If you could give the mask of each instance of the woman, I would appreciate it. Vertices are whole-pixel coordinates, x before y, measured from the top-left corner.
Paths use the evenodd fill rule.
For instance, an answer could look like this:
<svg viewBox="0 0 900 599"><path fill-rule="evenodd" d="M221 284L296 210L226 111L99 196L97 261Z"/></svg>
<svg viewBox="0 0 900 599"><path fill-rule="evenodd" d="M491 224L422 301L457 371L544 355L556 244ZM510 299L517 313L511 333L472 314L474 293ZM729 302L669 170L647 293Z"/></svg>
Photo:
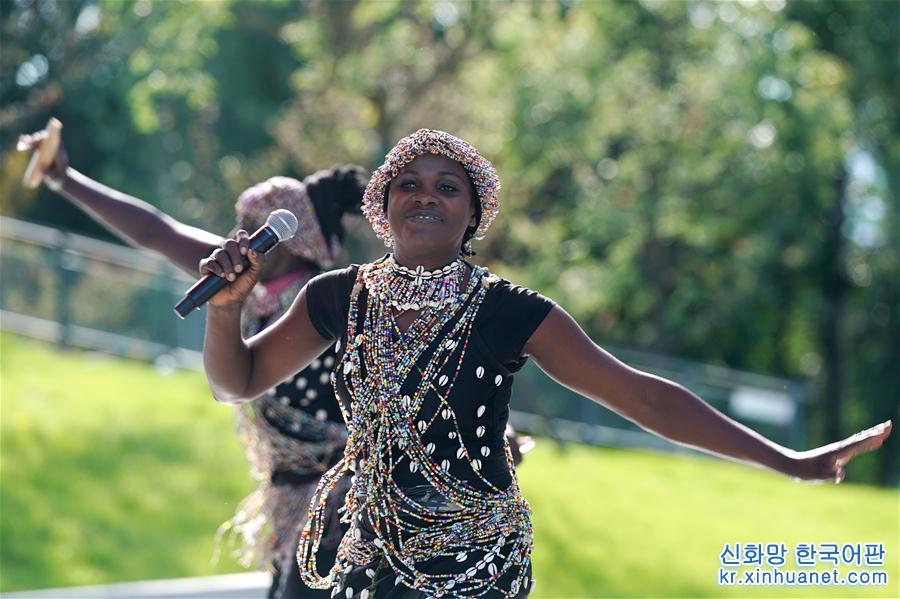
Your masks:
<svg viewBox="0 0 900 599"><path fill-rule="evenodd" d="M262 267L260 257L247 248L247 232L241 231L202 263L202 270L234 281L210 301L204 357L207 376L216 399L231 402L249 399L309 360L336 339L341 342L334 383L350 433L343 459L321 479L297 553L305 581L318 588L333 587L333 595L348 597L527 596L532 584L530 560L532 541L529 506L520 493L503 431L513 375L529 356L553 379L672 441L807 480L842 480L845 464L857 454L877 448L891 431L889 422L837 443L805 453L781 447L717 412L687 390L671 382L627 367L593 343L565 311L546 297L503 280L462 259L470 239L483 237L498 211L499 180L492 165L467 143L446 133L423 129L401 140L369 180L362 209L392 253L377 262L326 273L310 280L286 314L268 329L246 341L240 335L239 312ZM316 575L316 552L322 540L325 500L345 469L355 471L342 519L350 526L327 578ZM247 254L251 267L239 276L234 267Z"/></svg>
<svg viewBox="0 0 900 599"><path fill-rule="evenodd" d="M239 559L243 566L274 567L274 578L268 597L286 598L328 596L302 585L294 556L300 532L305 522L306 509L320 476L340 459L347 433L331 387L330 374L335 361L334 347L326 349L301 371L288 374L237 411L237 428L260 487L242 502L233 518L220 528L219 535L227 532L243 541ZM362 167L347 165L319 171L301 181L277 176L244 190L235 204L237 227L254 231L262 225L271 211L281 208L290 210L299 218L298 234L275 247L267 256L267 264L259 274L260 285L256 285L242 309L241 324L244 335L256 334L283 314L310 277L333 265L344 237L343 214L358 213L366 181ZM110 229L136 245L157 252L190 275L196 276L198 263L220 245L223 238L179 222L145 202L109 188L71 168L62 145L44 177L44 182ZM324 551L334 553L343 532L335 516L329 522L331 534ZM26 150L36 149L47 134L41 132L20 140Z"/></svg>

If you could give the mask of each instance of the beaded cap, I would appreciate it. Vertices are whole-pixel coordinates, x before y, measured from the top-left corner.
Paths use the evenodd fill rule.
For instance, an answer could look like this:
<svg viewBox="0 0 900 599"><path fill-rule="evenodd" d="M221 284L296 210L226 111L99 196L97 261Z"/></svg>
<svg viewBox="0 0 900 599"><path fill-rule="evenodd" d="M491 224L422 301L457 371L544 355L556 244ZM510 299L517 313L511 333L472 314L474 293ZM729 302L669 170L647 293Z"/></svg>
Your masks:
<svg viewBox="0 0 900 599"><path fill-rule="evenodd" d="M287 209L297 217L299 226L295 235L283 242L291 252L323 267L333 266L334 258L340 251L341 246L336 236L328 243L324 236L311 199L304 184L293 178L277 176L252 186L241 193L236 202L235 207L238 224L247 220L264 223L272 211L278 209Z"/></svg>
<svg viewBox="0 0 900 599"><path fill-rule="evenodd" d="M481 218L474 236L475 239L482 239L499 211L499 201L498 196L501 186L496 170L493 165L468 143L446 132L428 129L420 129L414 133L402 139L386 155L384 164L375 170L367 186L363 199L362 211L370 222L377 236L389 247L393 246L393 238L383 206L385 189L391 180L398 175L401 169L419 156L426 154L443 155L461 164L473 183L481 205Z"/></svg>

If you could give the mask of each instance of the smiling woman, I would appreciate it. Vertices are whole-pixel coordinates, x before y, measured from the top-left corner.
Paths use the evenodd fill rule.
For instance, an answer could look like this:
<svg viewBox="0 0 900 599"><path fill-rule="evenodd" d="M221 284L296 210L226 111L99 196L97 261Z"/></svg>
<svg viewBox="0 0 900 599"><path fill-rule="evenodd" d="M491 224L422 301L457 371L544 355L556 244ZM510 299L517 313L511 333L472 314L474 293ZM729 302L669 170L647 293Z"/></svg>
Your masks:
<svg viewBox="0 0 900 599"><path fill-rule="evenodd" d="M397 259L402 263L416 264L428 269L440 267L450 262L460 254L466 233L477 226L477 214L475 198L467 176L460 164L446 157L428 154L415 159L388 185L387 218L394 238L401 240L396 245Z"/></svg>
<svg viewBox="0 0 900 599"><path fill-rule="evenodd" d="M722 415L687 390L671 382L628 367L594 344L563 309L538 293L505 281L460 257L467 238L483 238L498 211L499 180L493 166L470 145L448 133L423 129L401 140L368 182L362 206L376 233L394 253L381 260L318 275L305 286L286 315L268 329L248 340L241 339L237 315L261 268L260 258L248 249L245 231L223 245L229 255L247 254L252 266L210 301L204 356L208 379L218 400L245 401L309 362L326 346L337 340L338 360L333 382L350 433L343 459L321 478L297 549L305 583L347 598L525 597L532 587L531 558L533 543L530 508L519 490L509 444L503 437L514 375L530 356L553 379L672 441L806 480L842 480L845 466L856 455L879 447L890 432L889 422L837 443L803 453L784 448ZM329 495L347 471L355 472L344 504L347 531L327 577L318 576L316 560ZM216 265L216 273L235 275L228 261Z"/></svg>
<svg viewBox="0 0 900 599"><path fill-rule="evenodd" d="M428 154L418 157L401 169L400 174L390 183L385 201L388 222L394 237L403 239L397 250L412 253L398 257L401 262L420 264L429 269L438 267L451 261L459 254L463 245L478 226L478 210L472 183L465 171L459 163L444 156ZM439 257L434 250L437 244L444 244L444 250Z"/></svg>

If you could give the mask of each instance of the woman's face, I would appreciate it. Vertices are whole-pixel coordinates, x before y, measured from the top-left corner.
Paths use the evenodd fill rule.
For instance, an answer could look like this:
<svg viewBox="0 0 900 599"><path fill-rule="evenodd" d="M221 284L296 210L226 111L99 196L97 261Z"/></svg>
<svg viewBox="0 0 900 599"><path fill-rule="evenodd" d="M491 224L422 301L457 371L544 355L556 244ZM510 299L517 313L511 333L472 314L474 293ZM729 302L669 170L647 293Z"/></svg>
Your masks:
<svg viewBox="0 0 900 599"><path fill-rule="evenodd" d="M418 157L404 167L390 183L388 189L387 217L398 250L419 253L446 253L450 256L457 256L467 227L476 225L476 213L472 185L463 167L457 162L441 155L426 154Z"/></svg>

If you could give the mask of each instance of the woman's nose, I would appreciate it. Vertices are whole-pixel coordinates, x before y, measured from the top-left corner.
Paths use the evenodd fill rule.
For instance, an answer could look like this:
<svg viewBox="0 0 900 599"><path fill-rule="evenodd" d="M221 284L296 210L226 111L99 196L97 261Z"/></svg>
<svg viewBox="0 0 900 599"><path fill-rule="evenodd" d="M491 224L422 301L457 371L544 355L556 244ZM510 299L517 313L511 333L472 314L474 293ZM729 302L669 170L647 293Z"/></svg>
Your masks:
<svg viewBox="0 0 900 599"><path fill-rule="evenodd" d="M418 204L422 205L431 204L436 204L437 202L436 198L432 195L426 192L419 192L413 197L413 201Z"/></svg>

